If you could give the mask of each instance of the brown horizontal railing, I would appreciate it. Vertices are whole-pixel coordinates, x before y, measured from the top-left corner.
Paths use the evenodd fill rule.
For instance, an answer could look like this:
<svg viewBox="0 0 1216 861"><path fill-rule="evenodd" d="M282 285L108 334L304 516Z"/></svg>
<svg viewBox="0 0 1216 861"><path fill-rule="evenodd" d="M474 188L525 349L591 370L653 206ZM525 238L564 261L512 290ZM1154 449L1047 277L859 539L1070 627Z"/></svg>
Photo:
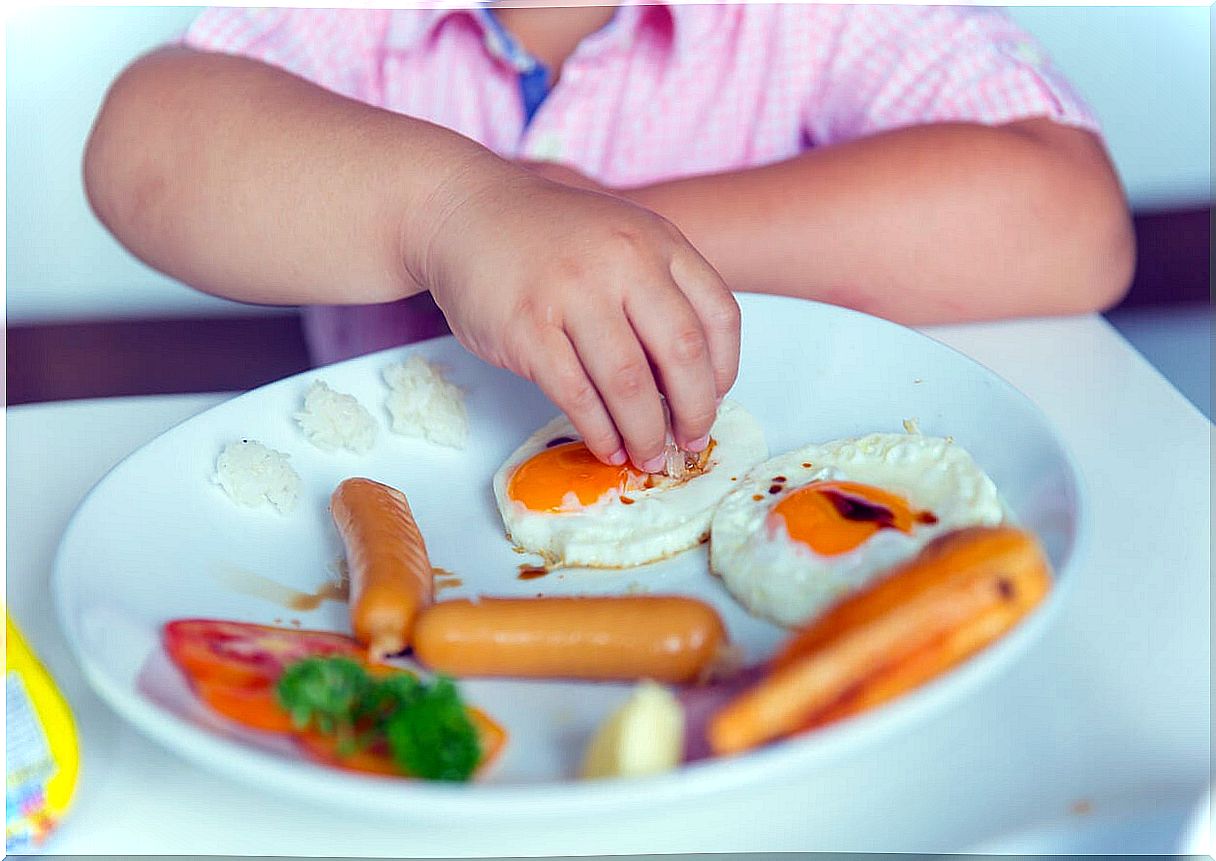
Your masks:
<svg viewBox="0 0 1216 861"><path fill-rule="evenodd" d="M266 316L195 319L157 319L45 324L7 327L7 403L11 405L35 402L109 396L246 390L307 369L310 364L299 320L295 314Z"/></svg>
<svg viewBox="0 0 1216 861"><path fill-rule="evenodd" d="M1137 214L1135 220L1138 265L1133 285L1120 307L1131 308L1155 305L1173 305L1211 302L1212 211L1211 206Z"/></svg>

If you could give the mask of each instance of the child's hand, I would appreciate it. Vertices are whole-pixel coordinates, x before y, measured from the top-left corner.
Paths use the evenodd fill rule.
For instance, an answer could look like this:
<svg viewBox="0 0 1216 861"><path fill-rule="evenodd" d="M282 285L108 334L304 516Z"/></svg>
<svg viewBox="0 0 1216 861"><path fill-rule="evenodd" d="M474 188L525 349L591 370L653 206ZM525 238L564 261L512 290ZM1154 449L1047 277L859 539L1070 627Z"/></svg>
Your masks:
<svg viewBox="0 0 1216 861"><path fill-rule="evenodd" d="M660 394L666 395L675 443L692 452L704 449L719 401L736 379L739 353L739 310L733 296L715 271L669 222L642 208L606 195L567 187L511 167L470 182L467 174L438 200L438 214L417 273L428 286L459 341L482 358L537 383L578 428L590 450L603 461L620 465L628 458L650 473L662 469L667 426Z"/></svg>

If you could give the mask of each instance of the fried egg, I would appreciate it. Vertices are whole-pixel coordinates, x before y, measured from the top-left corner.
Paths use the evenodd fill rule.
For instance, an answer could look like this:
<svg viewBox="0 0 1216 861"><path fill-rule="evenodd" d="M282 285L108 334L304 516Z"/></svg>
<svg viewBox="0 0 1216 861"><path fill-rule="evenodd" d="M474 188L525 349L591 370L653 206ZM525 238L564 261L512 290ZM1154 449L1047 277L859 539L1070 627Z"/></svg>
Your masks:
<svg viewBox="0 0 1216 861"><path fill-rule="evenodd" d="M568 419L562 416L542 427L511 455L494 476L494 494L509 538L521 550L542 555L549 564L586 567L623 568L666 558L705 541L714 508L750 468L768 455L760 424L736 402L723 401L710 433L710 447L682 476L646 475L628 465L612 466L601 463L591 454Z"/></svg>
<svg viewBox="0 0 1216 861"><path fill-rule="evenodd" d="M1006 520L1006 509L992 480L978 467L969 453L951 440L912 434L877 434L807 446L765 461L740 480L714 513L711 530L710 565L738 601L755 614L787 627L802 625L847 592L858 589L889 568L911 558L936 535L971 525L994 525Z"/></svg>

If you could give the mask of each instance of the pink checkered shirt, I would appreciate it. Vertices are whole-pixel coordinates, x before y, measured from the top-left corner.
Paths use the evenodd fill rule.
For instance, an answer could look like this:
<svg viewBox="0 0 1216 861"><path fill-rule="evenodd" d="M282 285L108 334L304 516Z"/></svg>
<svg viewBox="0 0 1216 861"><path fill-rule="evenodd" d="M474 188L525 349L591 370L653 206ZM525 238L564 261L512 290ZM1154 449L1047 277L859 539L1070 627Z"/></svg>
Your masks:
<svg viewBox="0 0 1216 861"><path fill-rule="evenodd" d="M1001 11L972 6L742 5L622 5L608 26L584 39L562 68L559 82L528 120L536 99L520 86L536 65L482 9L337 10L216 8L207 10L190 26L184 41L195 48L246 55L286 69L326 88L379 107L436 122L480 142L506 158L561 161L610 186L634 186L695 174L736 170L787 159L808 150L903 126L951 120L997 124L1040 115L1097 132L1096 118L1034 42ZM442 318L426 296L389 305L306 308L305 324L315 360L322 364L446 331Z"/></svg>

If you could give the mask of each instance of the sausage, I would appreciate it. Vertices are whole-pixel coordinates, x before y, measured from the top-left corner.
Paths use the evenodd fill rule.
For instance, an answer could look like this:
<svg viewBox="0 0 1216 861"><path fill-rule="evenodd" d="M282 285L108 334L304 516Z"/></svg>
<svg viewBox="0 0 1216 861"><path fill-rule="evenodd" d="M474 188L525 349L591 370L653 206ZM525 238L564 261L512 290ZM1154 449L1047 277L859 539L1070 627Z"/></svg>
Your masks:
<svg viewBox="0 0 1216 861"><path fill-rule="evenodd" d="M343 481L331 496L331 513L344 544L350 581L350 624L356 640L367 647L372 661L400 652L410 644L413 626L418 611L433 602L433 574L424 541L403 492L366 478L352 478Z"/></svg>
<svg viewBox="0 0 1216 861"><path fill-rule="evenodd" d="M711 748L717 756L737 753L778 738L835 721L893 699L953 667L1003 635L1041 601L1050 588L1050 567L1037 541L1029 533L1009 527L973 527L946 534L927 545L918 556L854 595L848 596L797 634L771 663L769 675L730 702L712 717L706 732Z"/></svg>
<svg viewBox="0 0 1216 861"><path fill-rule="evenodd" d="M634 680L643 678L672 683L692 682L712 673L729 654L725 628L715 609L695 599L672 596L629 596L621 597L563 597L524 599L455 600L436 604L419 616L413 642L415 655L432 670L458 676L502 676L607 680Z"/></svg>

